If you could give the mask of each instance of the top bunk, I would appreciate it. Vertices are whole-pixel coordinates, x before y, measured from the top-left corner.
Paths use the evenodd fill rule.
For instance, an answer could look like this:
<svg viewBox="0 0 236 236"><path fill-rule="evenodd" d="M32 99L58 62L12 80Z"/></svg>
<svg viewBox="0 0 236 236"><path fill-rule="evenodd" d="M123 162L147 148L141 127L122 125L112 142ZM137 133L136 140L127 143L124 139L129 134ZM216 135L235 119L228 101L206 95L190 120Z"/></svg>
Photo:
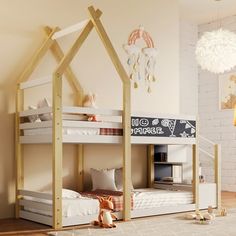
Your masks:
<svg viewBox="0 0 236 236"><path fill-rule="evenodd" d="M122 143L123 129L123 125L122 121L123 111L121 110L100 109L96 108L71 106L62 106L62 116L61 118L62 124L61 128L63 143L106 143L117 144ZM131 113L131 144L195 144L196 140L196 121L195 117L186 115L170 115L135 113ZM53 137L54 123L52 107L48 106L42 108L26 110L19 112L19 117L21 118L21 122L19 126L21 135L20 136L20 143L24 144L43 143L52 143ZM89 121L96 116L96 121Z"/></svg>
<svg viewBox="0 0 236 236"><path fill-rule="evenodd" d="M52 29L47 27L45 29L47 36L43 44L35 54L30 62L17 81L16 112L16 144L23 144L52 143L56 141L66 143L106 143L123 144L126 154L130 154L130 142L133 144L195 144L196 140L196 121L195 117L180 115L166 115L156 114L130 113L131 109L131 85L130 78L126 72L100 20L101 12L99 9L95 10L92 6L88 8L90 18L62 30L57 27ZM122 82L123 98L122 110L97 109L89 107L72 107L62 106L62 78L64 74L71 88L78 98L77 104L83 104L84 91L70 66L71 62L90 33L93 28L96 30ZM35 109L23 110L24 102L23 90L52 83L52 94L53 106L46 106ZM29 80L30 77L42 58L50 48L54 56L59 63L52 75L47 76L43 78ZM56 39L58 39L76 31L81 31L79 35L67 53L64 54ZM88 121L90 116L99 116L96 122Z"/></svg>

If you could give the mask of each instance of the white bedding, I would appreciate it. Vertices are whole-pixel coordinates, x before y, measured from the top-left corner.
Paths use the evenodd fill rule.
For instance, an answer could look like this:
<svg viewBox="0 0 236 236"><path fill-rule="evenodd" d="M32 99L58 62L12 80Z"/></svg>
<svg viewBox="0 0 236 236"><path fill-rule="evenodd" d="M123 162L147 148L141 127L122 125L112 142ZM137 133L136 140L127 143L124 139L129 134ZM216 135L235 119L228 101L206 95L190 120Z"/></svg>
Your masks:
<svg viewBox="0 0 236 236"><path fill-rule="evenodd" d="M79 128L75 127L73 128L63 128L62 130L62 134L65 135L99 135L100 133L100 129L98 128ZM36 128L34 129L25 129L24 131L24 135L39 135L52 134L52 128Z"/></svg>
<svg viewBox="0 0 236 236"><path fill-rule="evenodd" d="M174 191L170 190L152 189L153 188L147 189L136 189L132 192L134 192L134 209L145 209L158 207L167 206L171 206L183 204L191 204L193 201L193 196L192 192L188 191Z"/></svg>
<svg viewBox="0 0 236 236"><path fill-rule="evenodd" d="M191 204L193 201L193 197L192 192L184 191L176 191L156 189L136 189L133 191L134 195L133 197L134 203L134 210L143 209L147 209L160 207L167 206L173 206L183 204ZM99 210L99 204L97 199L88 198L84 197L69 199L63 199L62 204L62 213L63 217L83 216L95 214L98 214ZM25 208L25 210L45 215L51 216L53 214L47 211ZM37 199L38 202L50 203L49 199L44 201ZM28 199L31 200L33 199Z"/></svg>

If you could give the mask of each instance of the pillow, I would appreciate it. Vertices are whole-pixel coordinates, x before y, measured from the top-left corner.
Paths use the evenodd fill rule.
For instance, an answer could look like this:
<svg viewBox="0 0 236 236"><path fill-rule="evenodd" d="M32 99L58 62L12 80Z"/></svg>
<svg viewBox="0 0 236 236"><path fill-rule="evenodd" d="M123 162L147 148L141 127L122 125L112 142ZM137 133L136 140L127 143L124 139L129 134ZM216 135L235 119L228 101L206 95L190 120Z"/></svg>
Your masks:
<svg viewBox="0 0 236 236"><path fill-rule="evenodd" d="M123 168L117 168L119 169L115 169L115 182L117 190L118 191L123 191L123 178L122 180L123 172ZM131 190L135 190L134 189L132 182L132 179L131 181Z"/></svg>
<svg viewBox="0 0 236 236"><path fill-rule="evenodd" d="M90 170L92 181L92 186L93 186L92 190L103 189L107 190L111 190L116 191L117 189L115 183L115 169L105 169L99 170L91 168Z"/></svg>
<svg viewBox="0 0 236 236"><path fill-rule="evenodd" d="M62 189L62 198L66 198L70 199L79 198L81 197L80 193L77 192L72 190L66 189Z"/></svg>
<svg viewBox="0 0 236 236"><path fill-rule="evenodd" d="M29 121L33 123L34 122L40 122L39 116L36 114L37 115L32 115L28 116ZM28 109L31 110L35 110L38 108L35 106L30 106L32 105L28 106Z"/></svg>
<svg viewBox="0 0 236 236"><path fill-rule="evenodd" d="M37 107L40 108L46 107L50 107L50 104L47 98L42 99L44 100L39 101ZM46 114L40 114L39 117L41 121L47 121L52 120L52 113L48 113Z"/></svg>

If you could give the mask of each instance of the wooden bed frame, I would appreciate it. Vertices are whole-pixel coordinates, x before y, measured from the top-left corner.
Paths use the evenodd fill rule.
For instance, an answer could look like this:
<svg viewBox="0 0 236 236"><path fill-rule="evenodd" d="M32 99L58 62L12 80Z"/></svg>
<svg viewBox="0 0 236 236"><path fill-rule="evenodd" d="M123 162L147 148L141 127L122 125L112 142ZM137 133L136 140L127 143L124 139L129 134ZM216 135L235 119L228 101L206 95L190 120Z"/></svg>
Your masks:
<svg viewBox="0 0 236 236"><path fill-rule="evenodd" d="M100 20L102 13L100 10L95 10L92 6L88 8L90 18L86 20L62 30L57 27L52 29L49 26L44 28L47 37L40 48L36 52L26 68L18 79L16 101L16 133L15 137L16 141L16 218L20 217L51 225L56 229L69 225L87 223L89 219L74 219L69 222L62 218L62 150L63 142L66 142L62 134L62 114L66 111L73 113L84 112L86 108L76 107L67 108L62 106L62 75L64 74L76 95L75 99L76 105L81 106L84 92L70 66L72 60L93 28L95 28L109 55L120 77L123 84L123 107L122 111L101 110L98 112L113 115L121 115L122 119L123 137L115 137L119 144L122 138L123 156L123 187L124 206L123 215L118 212L119 218L126 221L131 219L131 217L168 213L172 212L199 209L199 178L198 174L199 162L198 153L199 149L198 136L191 141L186 142L182 140L182 143L191 144L193 148L193 184L194 204L189 204L192 206L178 207L176 210L164 209L155 212L155 209L150 212L143 213L131 211L131 137L130 80L120 61L104 28ZM24 190L23 149L23 145L30 142L26 140L22 139L22 130L28 124L21 124L22 118L27 115L49 113L51 111L53 115L53 121L46 123L54 130L48 143L52 143L53 147L53 191L52 195ZM52 82L53 103L52 108L42 108L35 111L24 111L24 89L41 85ZM48 50L50 50L59 64L58 65L52 76L37 80L28 80L30 76ZM82 32L65 56L56 39L82 29ZM77 142L67 141L70 143L76 143L78 146L77 170L78 176L78 190L83 191L83 143L89 143L88 140ZM214 144L214 151L216 177L215 181L217 188L217 207L220 207L220 153L218 145ZM154 171L153 167L154 155L154 145L148 145L148 163L149 169L148 184L150 188L153 184L154 180ZM52 210L53 217L48 217L33 213L26 212L21 209L21 206L28 206ZM24 200L22 196L40 196L44 198L52 200L52 206ZM176 143L181 143L179 139L172 138L172 140L158 138L155 141L151 139L145 144ZM40 140L35 140L31 143L40 143ZM105 138L102 143L110 143ZM46 125L45 124L33 124L37 126ZM93 114L98 111L93 110ZM93 141L99 143L99 140Z"/></svg>

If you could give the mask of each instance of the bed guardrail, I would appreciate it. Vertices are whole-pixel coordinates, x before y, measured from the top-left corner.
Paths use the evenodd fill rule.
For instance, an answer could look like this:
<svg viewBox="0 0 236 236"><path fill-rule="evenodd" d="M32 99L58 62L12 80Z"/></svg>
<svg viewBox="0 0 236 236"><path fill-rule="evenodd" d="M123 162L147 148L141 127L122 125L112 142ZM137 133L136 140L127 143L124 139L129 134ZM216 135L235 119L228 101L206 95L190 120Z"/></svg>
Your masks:
<svg viewBox="0 0 236 236"><path fill-rule="evenodd" d="M20 89L24 90L22 89L24 89L36 87L42 85L47 84L52 82L52 77L50 74L49 76L41 77L43 78L34 79L24 82L20 83Z"/></svg>
<svg viewBox="0 0 236 236"><path fill-rule="evenodd" d="M44 224L52 226L52 216L48 216L33 212L34 210L39 211L44 211L51 212L51 215L53 210L52 199L52 194L48 193L44 193L26 190L18 190L19 202L20 208L21 206L20 213L20 217L26 219L35 221Z"/></svg>
<svg viewBox="0 0 236 236"><path fill-rule="evenodd" d="M219 144L217 144L203 136L199 135L200 144L203 143L208 146L207 150L205 150L206 146L204 147L199 147L199 151L203 153L207 156L211 158L214 162L214 183L216 184L216 188L217 194L216 192L217 200L217 208L220 209L221 209L221 145ZM209 152L209 149L213 149L211 151L212 153Z"/></svg>

